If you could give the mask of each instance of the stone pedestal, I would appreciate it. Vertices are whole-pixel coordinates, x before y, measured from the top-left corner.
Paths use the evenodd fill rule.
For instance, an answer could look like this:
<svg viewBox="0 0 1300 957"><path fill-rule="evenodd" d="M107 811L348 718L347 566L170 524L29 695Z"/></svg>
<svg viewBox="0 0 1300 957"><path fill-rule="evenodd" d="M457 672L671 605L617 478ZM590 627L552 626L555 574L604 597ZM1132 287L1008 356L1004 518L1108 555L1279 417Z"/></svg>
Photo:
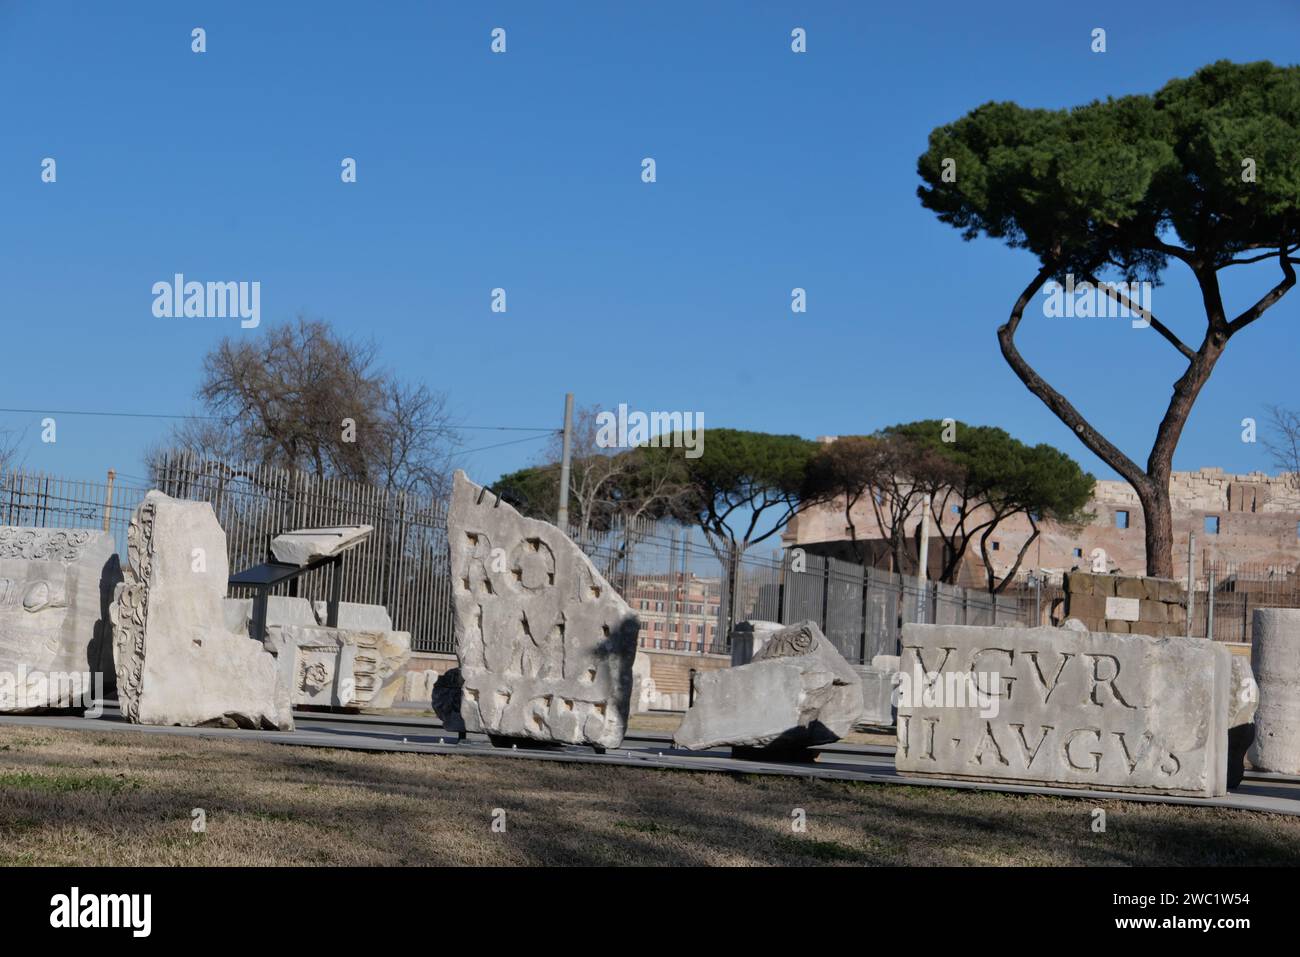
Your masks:
<svg viewBox="0 0 1300 957"><path fill-rule="evenodd" d="M1300 609L1269 608L1254 611L1252 634L1252 667L1258 687L1259 701L1255 716L1256 737L1249 751L1250 764L1261 770L1290 774L1300 774Z"/></svg>

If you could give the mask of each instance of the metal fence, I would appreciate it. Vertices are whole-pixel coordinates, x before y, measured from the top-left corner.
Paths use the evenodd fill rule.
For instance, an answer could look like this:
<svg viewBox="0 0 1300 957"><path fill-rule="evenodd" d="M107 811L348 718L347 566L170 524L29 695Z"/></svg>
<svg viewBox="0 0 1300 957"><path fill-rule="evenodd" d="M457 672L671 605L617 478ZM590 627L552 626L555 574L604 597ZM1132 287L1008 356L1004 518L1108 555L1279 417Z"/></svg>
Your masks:
<svg viewBox="0 0 1300 957"><path fill-rule="evenodd" d="M16 471L0 473L0 524L7 525L56 528L93 528L112 533L119 553L125 554L127 528L133 511L148 490L117 483L111 478L105 483L69 480L40 473Z"/></svg>
<svg viewBox="0 0 1300 957"><path fill-rule="evenodd" d="M1253 613L1256 608L1300 608L1300 579L1294 566L1218 561L1206 561L1201 579L1195 583L1190 632L1195 637L1210 637L1220 641L1249 643L1251 639Z"/></svg>
<svg viewBox="0 0 1300 957"><path fill-rule="evenodd" d="M209 503L226 535L231 572L267 561L271 537L289 529L326 525L367 524L376 528L371 538L349 554L343 565L343 600L386 606L397 630L409 631L416 650L452 651L452 614L444 503L414 501L405 496L358 483L313 477L303 473L270 468L235 469L185 456L167 458L156 471L154 486L170 496ZM103 483L66 480L56 476L20 471L0 474L0 525L96 528L113 534L119 554L126 555L126 533L133 513L150 488L109 479ZM311 601L329 598L329 569L321 569L300 578L299 595Z"/></svg>
<svg viewBox="0 0 1300 957"><path fill-rule="evenodd" d="M877 654L895 654L902 623L920 620L960 624L1029 623L1034 601L932 583L817 555L799 556L760 545L731 561L727 549L696 527L644 520L570 534L641 619L642 647L698 653L728 653L730 625L745 619L791 622L813 619L848 660L864 664ZM231 572L266 561L272 536L294 528L347 524L371 524L376 532L344 561L343 600L385 605L397 629L411 632L413 649L434 652L454 651L449 560L446 543L446 503L418 501L367 485L272 468L235 468L179 454L161 461L154 486L172 497L209 502L226 534ZM104 482L72 481L44 474L19 471L0 474L0 525L96 528L112 533L123 556L131 515L150 489L110 478ZM328 598L328 573L319 570L300 579L300 595L314 601Z"/></svg>
<svg viewBox="0 0 1300 957"><path fill-rule="evenodd" d="M971 625L1030 625L1034 605L1020 596L992 595L984 591L933 582L831 558L810 555L803 558L801 570L795 570L790 556L786 558L781 621L788 622L810 619L819 622L823 631L845 658L853 663L869 663L876 654L897 654L902 624L918 622Z"/></svg>
<svg viewBox="0 0 1300 957"><path fill-rule="evenodd" d="M921 621L949 624L1031 624L1035 607L1033 596L994 596L979 590L933 583L833 558L772 550L752 549L732 563L723 544L710 540L700 529L646 522L589 534L580 542L592 560L641 617L641 646L676 651L728 653L728 634L733 622L749 619L785 622L815 620L847 661L867 664L877 654L896 654L902 623Z"/></svg>

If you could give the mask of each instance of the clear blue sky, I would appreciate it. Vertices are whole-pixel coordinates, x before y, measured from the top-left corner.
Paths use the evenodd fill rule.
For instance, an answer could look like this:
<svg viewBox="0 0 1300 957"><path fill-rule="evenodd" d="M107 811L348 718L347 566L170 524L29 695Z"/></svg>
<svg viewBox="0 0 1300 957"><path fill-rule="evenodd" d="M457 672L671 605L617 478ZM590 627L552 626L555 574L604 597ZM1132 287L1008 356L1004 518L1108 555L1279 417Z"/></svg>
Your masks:
<svg viewBox="0 0 1300 957"><path fill-rule="evenodd" d="M377 340L388 367L450 394L458 421L476 425L557 426L566 390L584 405L701 412L709 425L814 435L861 433L900 421L945 416L1002 426L1025 440L1054 442L1104 478L1111 475L1019 384L998 353L994 332L1034 268L1030 256L985 239L967 243L918 205L915 162L931 129L990 99L1055 108L1154 88L1216 59L1295 61L1300 14L1292 1L1117 3L559 2L482 3L0 2L0 310L5 358L0 407L191 413L201 357L221 336L241 333L235 320L155 319L150 286L181 271L194 280L260 280L264 326L304 313ZM1023 327L1021 350L1134 458L1144 461L1180 358L1154 334L1118 320L1038 320ZM1240 421L1272 403L1299 404L1300 292L1232 343L1192 416L1175 467L1269 468L1263 446L1242 444ZM142 472L141 451L167 428L159 419L60 417L57 444L40 443L39 415L1 414L0 427L27 428L26 465L78 477ZM1198 341L1201 311L1185 277L1175 272L1153 301L1156 314ZM532 461L541 442L470 453L465 464L482 481ZM1242 270L1228 305L1245 304L1275 278ZM467 432L466 449L518 436ZM807 288L808 313L790 313L790 289ZM809 53L790 52L790 30L807 28ZM340 159L357 159L359 183L340 182ZM490 312L490 289L507 289L509 313ZM507 29L508 53L491 54L489 31ZM1107 29L1108 53L1090 53L1090 30ZM190 30L205 27L209 52L192 54ZM40 161L57 159L58 183L40 182ZM640 161L656 158L658 183L641 183Z"/></svg>

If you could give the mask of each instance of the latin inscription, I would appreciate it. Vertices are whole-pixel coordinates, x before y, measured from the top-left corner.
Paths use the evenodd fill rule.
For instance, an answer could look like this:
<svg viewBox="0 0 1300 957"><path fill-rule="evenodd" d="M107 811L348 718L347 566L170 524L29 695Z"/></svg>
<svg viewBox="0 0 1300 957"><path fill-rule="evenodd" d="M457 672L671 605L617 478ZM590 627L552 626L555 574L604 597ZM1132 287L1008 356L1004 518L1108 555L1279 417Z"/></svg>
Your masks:
<svg viewBox="0 0 1300 957"><path fill-rule="evenodd" d="M900 772L1088 787L1202 793L1214 793L1226 742L1226 713L1222 718L1224 743L1218 742L1220 670L1228 666L1226 650L1191 638L1155 639L1137 635L1092 635L1049 629L907 625L902 644L901 671L911 682L935 693L899 697L896 762ZM939 690L952 675L973 683L985 698L981 705L948 699Z"/></svg>

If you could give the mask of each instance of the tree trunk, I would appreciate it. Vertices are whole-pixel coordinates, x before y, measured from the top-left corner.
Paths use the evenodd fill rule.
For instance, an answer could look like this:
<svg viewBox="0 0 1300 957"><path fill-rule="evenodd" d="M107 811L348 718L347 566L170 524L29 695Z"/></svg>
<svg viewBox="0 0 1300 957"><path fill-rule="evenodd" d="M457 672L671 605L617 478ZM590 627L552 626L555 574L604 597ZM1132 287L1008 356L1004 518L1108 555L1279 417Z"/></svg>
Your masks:
<svg viewBox="0 0 1300 957"><path fill-rule="evenodd" d="M1018 377L1063 423L1072 428L1079 440L1125 479L1137 493L1144 512L1147 574L1154 577L1173 578L1173 534L1169 487L1173 454L1194 404L1231 335L1247 314L1230 324L1224 322L1214 270L1197 274L1205 297L1209 329L1199 349L1194 353L1179 342L1179 349L1189 360L1187 369L1173 385L1173 394L1160 424L1145 471L1091 425L1063 395L1044 380L1021 355L1013 339L1027 304L1052 273L1053 267L1045 264L1015 303L1008 321L997 331L1002 354ZM1294 270L1283 260L1287 279L1278 289L1294 284ZM1276 290L1254 308L1265 302L1281 293Z"/></svg>
<svg viewBox="0 0 1300 957"><path fill-rule="evenodd" d="M1144 510L1147 574L1152 577L1173 578L1173 529L1169 489L1173 455L1195 402L1221 355L1227 338L1221 333L1211 330L1190 362L1185 372L1174 384L1172 397L1160 425L1148 460L1146 489L1134 486Z"/></svg>
<svg viewBox="0 0 1300 957"><path fill-rule="evenodd" d="M1173 534L1171 506L1168 479L1163 482L1152 482L1147 487L1137 489L1139 500L1143 509L1145 525L1145 544L1147 560L1147 576L1173 579Z"/></svg>

